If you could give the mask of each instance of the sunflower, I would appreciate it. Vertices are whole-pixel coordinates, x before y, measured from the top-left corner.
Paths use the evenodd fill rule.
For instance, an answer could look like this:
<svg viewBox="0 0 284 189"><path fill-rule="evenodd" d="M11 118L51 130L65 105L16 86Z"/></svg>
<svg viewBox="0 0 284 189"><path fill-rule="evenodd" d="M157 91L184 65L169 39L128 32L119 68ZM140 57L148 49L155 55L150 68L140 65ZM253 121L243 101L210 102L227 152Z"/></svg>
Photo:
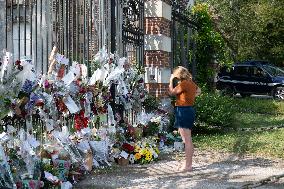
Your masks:
<svg viewBox="0 0 284 189"><path fill-rule="evenodd" d="M145 160L147 161L151 161L152 159L152 154L150 150L148 149L146 149L145 156Z"/></svg>
<svg viewBox="0 0 284 189"><path fill-rule="evenodd" d="M145 156L145 160L147 161L151 161L152 159L152 155L150 151L148 151L148 152Z"/></svg>

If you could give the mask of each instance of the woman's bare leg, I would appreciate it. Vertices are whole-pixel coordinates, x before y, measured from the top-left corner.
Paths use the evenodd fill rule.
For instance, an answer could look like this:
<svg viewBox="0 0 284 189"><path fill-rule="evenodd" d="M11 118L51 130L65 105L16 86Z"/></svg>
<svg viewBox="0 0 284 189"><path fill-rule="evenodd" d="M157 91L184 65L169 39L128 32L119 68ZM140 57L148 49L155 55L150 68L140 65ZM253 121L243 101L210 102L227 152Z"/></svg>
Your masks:
<svg viewBox="0 0 284 189"><path fill-rule="evenodd" d="M181 134L182 131L180 130L183 128L178 128L178 130L181 136L183 143L185 143L185 140L184 135Z"/></svg>
<svg viewBox="0 0 284 189"><path fill-rule="evenodd" d="M185 152L186 162L184 167L183 168L184 171L191 171L192 169L192 160L194 149L192 141L191 132L191 130L190 129L180 128L179 127L179 131L184 143L185 143Z"/></svg>

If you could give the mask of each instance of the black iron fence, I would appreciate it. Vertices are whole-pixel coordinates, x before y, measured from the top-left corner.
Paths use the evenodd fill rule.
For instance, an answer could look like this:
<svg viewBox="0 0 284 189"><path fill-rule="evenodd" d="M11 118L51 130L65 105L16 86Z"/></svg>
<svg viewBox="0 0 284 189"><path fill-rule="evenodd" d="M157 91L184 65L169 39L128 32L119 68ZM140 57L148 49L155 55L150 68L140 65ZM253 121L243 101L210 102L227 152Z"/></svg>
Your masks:
<svg viewBox="0 0 284 189"><path fill-rule="evenodd" d="M189 69L191 72L193 76L194 79L196 75L196 66L195 53L196 45L192 37L197 27L195 23L190 18L189 11L188 13L187 6L187 1L176 0L172 0L172 28L171 32L172 40L172 49L174 49L172 53L172 61L171 59L172 64L172 68L173 68L180 65L185 67Z"/></svg>
<svg viewBox="0 0 284 189"><path fill-rule="evenodd" d="M23 58L29 58L33 60L37 73L47 73L49 62L48 58L53 46L56 46L59 52L70 60L69 64L76 61L87 65L89 74L92 73L92 61L93 57L100 49L105 48L110 52L114 52L121 56L126 56L133 62L143 66L144 42L144 0L78 0L74 1L70 0L0 0L0 49L5 49L13 54L14 61ZM0 131L6 130L9 125L12 125L18 129L22 128L28 130L29 125L32 125L32 132L39 135L36 137L42 137L43 123L38 114L36 114L26 119L15 116L11 117L7 116L2 120L0 120ZM123 112L130 123L135 124L136 119L136 115L133 110L128 110ZM66 119L66 125L72 126L73 116Z"/></svg>
<svg viewBox="0 0 284 189"><path fill-rule="evenodd" d="M106 48L110 52L115 52L121 56L130 56L138 65L143 65L144 33L143 35L144 7L144 0L78 0L74 1L70 0L2 0L0 3L0 11L5 15L2 15L4 21L0 22L0 30L5 34L1 37L2 43L1 49L5 48L14 54L15 59L19 59L23 57L31 58L34 62L38 73L46 73L48 66L48 57L54 45L56 46L61 54L70 59L70 62L75 61L86 64L91 74L91 61L94 54L102 48Z"/></svg>

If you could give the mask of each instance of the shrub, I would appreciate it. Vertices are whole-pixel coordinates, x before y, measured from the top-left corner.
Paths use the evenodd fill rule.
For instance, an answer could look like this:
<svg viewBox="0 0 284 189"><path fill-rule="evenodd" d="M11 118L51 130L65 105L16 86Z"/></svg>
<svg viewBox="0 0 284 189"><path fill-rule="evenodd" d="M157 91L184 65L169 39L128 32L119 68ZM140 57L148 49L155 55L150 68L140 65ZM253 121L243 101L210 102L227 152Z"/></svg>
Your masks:
<svg viewBox="0 0 284 189"><path fill-rule="evenodd" d="M149 95L148 95L144 101L143 104L142 104L146 112L149 112L157 110L159 106L159 101L155 96Z"/></svg>
<svg viewBox="0 0 284 189"><path fill-rule="evenodd" d="M205 123L206 125L215 126L228 126L233 122L235 110L233 100L233 98L213 93L209 93L203 92L201 95L196 98L195 106L197 122Z"/></svg>

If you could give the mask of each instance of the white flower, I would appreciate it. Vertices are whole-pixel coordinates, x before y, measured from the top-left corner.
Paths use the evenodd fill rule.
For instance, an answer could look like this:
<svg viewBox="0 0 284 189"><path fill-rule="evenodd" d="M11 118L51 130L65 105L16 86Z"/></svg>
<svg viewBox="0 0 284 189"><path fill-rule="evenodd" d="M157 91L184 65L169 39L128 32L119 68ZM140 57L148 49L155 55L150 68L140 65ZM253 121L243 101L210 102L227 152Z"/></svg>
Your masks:
<svg viewBox="0 0 284 189"><path fill-rule="evenodd" d="M134 164L135 158L133 154L132 153L129 157L129 160L131 164Z"/></svg>
<svg viewBox="0 0 284 189"><path fill-rule="evenodd" d="M161 116L157 116L159 117L152 117L150 121L153 122L160 124L161 120Z"/></svg>
<svg viewBox="0 0 284 189"><path fill-rule="evenodd" d="M150 150L153 155L154 159L158 158L158 154L151 148Z"/></svg>

